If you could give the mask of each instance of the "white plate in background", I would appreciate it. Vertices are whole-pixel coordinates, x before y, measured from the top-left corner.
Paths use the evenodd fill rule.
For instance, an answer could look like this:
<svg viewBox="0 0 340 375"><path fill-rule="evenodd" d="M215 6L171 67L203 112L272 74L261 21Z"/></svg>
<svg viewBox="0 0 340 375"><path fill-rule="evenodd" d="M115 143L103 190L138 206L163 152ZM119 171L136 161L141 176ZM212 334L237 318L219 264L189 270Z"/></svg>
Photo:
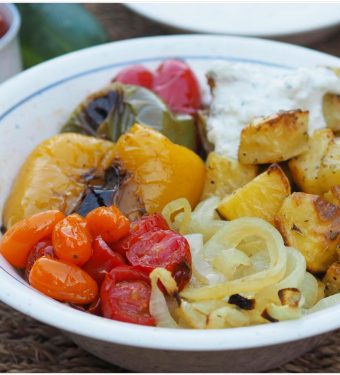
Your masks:
<svg viewBox="0 0 340 375"><path fill-rule="evenodd" d="M280 38L293 38L303 34L307 42L321 38L326 32L340 25L340 4L331 3L228 3L131 3L126 5L131 9L138 13L155 21L183 30L194 32L217 33L235 35ZM313 35L304 35L311 32Z"/></svg>

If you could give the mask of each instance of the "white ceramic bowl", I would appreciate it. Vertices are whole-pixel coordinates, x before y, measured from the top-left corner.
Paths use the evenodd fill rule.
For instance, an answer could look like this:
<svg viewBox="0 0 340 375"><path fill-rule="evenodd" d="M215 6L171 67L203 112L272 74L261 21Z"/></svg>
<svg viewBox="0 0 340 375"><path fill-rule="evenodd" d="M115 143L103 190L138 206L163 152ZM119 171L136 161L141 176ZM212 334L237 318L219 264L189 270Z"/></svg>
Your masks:
<svg viewBox="0 0 340 375"><path fill-rule="evenodd" d="M17 9L14 5L10 4L0 4L0 12L5 18L9 25L9 28L7 32L0 40L0 83L18 73L22 70L21 55L20 51L18 34L19 32L21 22L19 13Z"/></svg>
<svg viewBox="0 0 340 375"><path fill-rule="evenodd" d="M107 83L120 68L135 63L141 63L154 67L165 58L178 57L186 59L204 83L204 72L214 60L224 60L263 65L270 69L291 69L303 65L307 66L324 65L340 66L340 59L306 49L276 42L234 37L196 35L190 36L159 37L138 39L114 43L88 49L64 56L31 69L4 83L0 89L0 213L21 164L35 145L58 131L73 109L82 98ZM340 327L340 305L315 313L298 320L250 327L219 330L180 330L141 326L113 321L83 313L51 299L32 289L6 261L0 257L0 299L14 308L36 319L61 329L83 348L101 358L126 368L138 371L186 371L203 372L223 371L244 372L268 370L299 356L317 344L323 335Z"/></svg>

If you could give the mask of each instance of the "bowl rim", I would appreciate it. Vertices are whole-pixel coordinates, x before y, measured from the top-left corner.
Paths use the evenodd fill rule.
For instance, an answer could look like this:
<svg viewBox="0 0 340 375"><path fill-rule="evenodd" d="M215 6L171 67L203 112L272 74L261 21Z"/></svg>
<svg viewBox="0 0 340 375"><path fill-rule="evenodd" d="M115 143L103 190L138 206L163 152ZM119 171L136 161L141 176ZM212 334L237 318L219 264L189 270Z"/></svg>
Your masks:
<svg viewBox="0 0 340 375"><path fill-rule="evenodd" d="M21 17L17 8L14 4L6 3L2 4L0 4L0 7L6 8L9 13L10 13L12 17L12 21L10 23L9 28L2 38L0 38L0 51L3 49L12 42L12 40L16 38L18 34L21 24Z"/></svg>
<svg viewBox="0 0 340 375"><path fill-rule="evenodd" d="M210 351L239 350L280 344L304 339L331 331L340 327L338 316L340 312L340 305L331 307L296 320L277 323L237 328L206 330L174 329L141 326L111 320L86 314L51 299L34 290L23 280L18 280L3 268L0 272L0 279L2 286L0 290L0 299L14 308L40 321L71 333L101 341L129 346L148 348L158 350L197 351ZM120 42L115 42L75 52L41 64L7 81L4 85L0 86L0 91L9 89L13 83L20 82L21 77L30 78L44 67L45 74L47 69L53 69L61 63L79 59L88 53L95 53L101 48L111 48L113 44L142 43L151 40L161 42L165 39L175 41L179 39L205 38L205 40L218 38L235 42L278 46L287 46L294 49L309 50L303 47L292 46L285 43L269 41L253 38L217 36L206 35L184 35L138 38ZM321 55L328 55L312 51L314 53ZM339 58L333 60L340 62Z"/></svg>

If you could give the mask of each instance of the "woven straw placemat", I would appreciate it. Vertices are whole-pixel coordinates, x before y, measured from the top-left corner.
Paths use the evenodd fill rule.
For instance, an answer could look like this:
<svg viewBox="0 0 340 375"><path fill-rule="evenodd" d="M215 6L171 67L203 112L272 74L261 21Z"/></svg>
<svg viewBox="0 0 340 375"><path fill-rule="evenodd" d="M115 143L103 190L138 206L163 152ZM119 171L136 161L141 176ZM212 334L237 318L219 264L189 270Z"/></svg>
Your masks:
<svg viewBox="0 0 340 375"><path fill-rule="evenodd" d="M124 372L125 370L113 365L108 364L83 351L57 330L53 328L40 323L0 303L0 372ZM96 15L104 24L113 40L119 40L143 36L164 35L178 33L179 31L155 23L135 14L120 4L87 4L86 7ZM300 358L277 369L273 372L340 372L340 330L331 335L316 349ZM334 34L324 42L316 44L310 47L318 50L340 56L340 32Z"/></svg>

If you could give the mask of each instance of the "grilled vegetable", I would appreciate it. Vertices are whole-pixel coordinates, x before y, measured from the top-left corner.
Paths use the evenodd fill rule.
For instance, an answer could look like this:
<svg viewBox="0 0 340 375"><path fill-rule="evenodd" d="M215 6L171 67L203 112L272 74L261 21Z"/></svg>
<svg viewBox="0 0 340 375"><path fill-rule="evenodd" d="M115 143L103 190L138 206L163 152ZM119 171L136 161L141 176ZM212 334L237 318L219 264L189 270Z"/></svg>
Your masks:
<svg viewBox="0 0 340 375"><path fill-rule="evenodd" d="M208 156L206 164L206 173L205 184L203 194L203 199L212 195L216 195L222 198L251 181L257 174L258 167L254 165L245 165L240 163L240 162L225 155L221 155L211 151Z"/></svg>
<svg viewBox="0 0 340 375"><path fill-rule="evenodd" d="M204 183L205 169L203 161L192 151L184 147L175 144L158 132L148 127L136 124L125 134L120 137L115 147L115 155L133 176L138 186L139 193L142 200L148 213L160 212L167 203L178 198L187 198L193 207L197 204L201 195Z"/></svg>
<svg viewBox="0 0 340 375"><path fill-rule="evenodd" d="M308 136L307 132L308 124L308 111L295 110L294 111L282 112L270 117L261 118L251 123L242 130L238 156L240 162L246 164L261 164L279 162L285 161L306 151L308 147Z"/></svg>
<svg viewBox="0 0 340 375"><path fill-rule="evenodd" d="M173 112L181 114L185 113L193 115L202 107L202 101L200 89L198 81L194 73L186 62L179 60L170 59L162 62L154 72L140 65L129 66L118 73L114 80L122 83L145 87L156 93L168 106Z"/></svg>
<svg viewBox="0 0 340 375"><path fill-rule="evenodd" d="M125 322L151 326L155 325L155 320L151 315L149 309L151 290L150 280L148 275L130 266L119 266L112 270L107 274L101 287L100 296L101 296L103 316L107 318Z"/></svg>
<svg viewBox="0 0 340 375"><path fill-rule="evenodd" d="M336 261L337 253L337 247L340 243L340 208L328 203L318 196L299 192L291 195L285 199L275 219L275 223L284 238L286 245L294 247L302 253L306 258L308 270L315 273L320 272L325 272L332 262Z"/></svg>
<svg viewBox="0 0 340 375"><path fill-rule="evenodd" d="M89 172L93 173L105 170L112 164L114 147L113 143L78 134L61 134L53 137L43 142L34 149L21 168L5 207L3 219L4 225L8 228L18 221L39 212L50 209L57 209L65 213L72 212L81 198L86 187L86 179Z"/></svg>
<svg viewBox="0 0 340 375"><path fill-rule="evenodd" d="M86 175L87 187L79 203L74 211L82 216L86 216L89 212L98 207L115 205L120 208L123 213L131 220L135 220L145 213L144 205L138 193L138 186L132 175L126 171L126 170L118 160L115 160L113 164L103 172L94 171L94 173Z"/></svg>
<svg viewBox="0 0 340 375"><path fill-rule="evenodd" d="M10 264L18 268L25 268L31 251L37 243L38 244L42 239L50 238L57 223L64 219L64 216L62 212L55 210L44 211L24 219L18 222L14 225L5 233L0 242L0 252Z"/></svg>
<svg viewBox="0 0 340 375"><path fill-rule="evenodd" d="M196 130L193 118L188 115L175 116L171 112L160 98L152 92L143 87L126 85L115 82L103 90L91 95L82 103L76 109L62 129L63 132L73 132L95 136L110 140L115 141L131 127L135 123L147 125L161 132L174 142L192 149L196 149Z"/></svg>
<svg viewBox="0 0 340 375"><path fill-rule="evenodd" d="M245 185L226 197L220 204L217 209L221 216L228 220L232 220L242 217L259 217L273 224L274 217L278 211L283 201L290 193L290 185L286 176L279 166L273 163L267 170Z"/></svg>
<svg viewBox="0 0 340 375"><path fill-rule="evenodd" d="M34 263L29 276L29 281L31 285L42 293L59 301L80 304L87 304L95 301L98 295L98 287L96 282L84 271L78 266L59 260L45 257L41 257Z"/></svg>

